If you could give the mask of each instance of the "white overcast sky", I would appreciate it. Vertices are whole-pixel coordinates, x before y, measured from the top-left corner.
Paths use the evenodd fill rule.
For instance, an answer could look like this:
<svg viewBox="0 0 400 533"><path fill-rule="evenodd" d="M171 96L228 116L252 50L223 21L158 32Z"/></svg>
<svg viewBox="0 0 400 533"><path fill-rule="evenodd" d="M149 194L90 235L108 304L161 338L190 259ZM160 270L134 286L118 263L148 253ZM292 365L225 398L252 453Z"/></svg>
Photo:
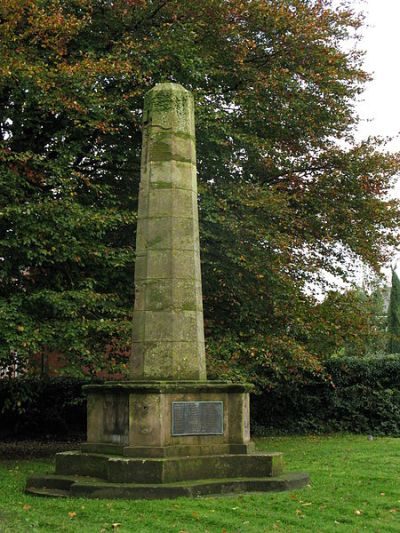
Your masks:
<svg viewBox="0 0 400 533"><path fill-rule="evenodd" d="M360 44L360 48L366 51L364 66L366 70L372 74L374 79L367 84L367 88L358 107L362 121L359 127L359 135L363 137L370 135L397 136L400 130L400 66L398 60L400 48L400 0L354 0L350 3L358 10L365 13L367 26L363 30L363 38ZM391 143L390 148L396 150L400 150L400 139L398 138Z"/></svg>
<svg viewBox="0 0 400 533"><path fill-rule="evenodd" d="M400 0L346 0L357 12L363 12L366 16L365 24L362 30L362 40L357 44L357 48L365 51L364 64L364 69L373 76L373 80L367 83L365 92L361 96L356 106L361 119L356 136L360 140L371 135L377 135L385 137L398 137L393 139L387 148L394 151L400 151L400 65L398 60L400 49ZM366 280L367 271L360 266L355 281L359 283ZM400 198L400 180L399 178L391 196ZM397 270L399 273L400 259L400 251L394 253L392 264L397 260ZM390 282L390 270L387 266L383 271L385 278ZM341 4L342 0L333 0L334 5ZM338 279L338 288L344 285ZM355 43L349 43L350 47ZM332 281L330 276L326 276Z"/></svg>
<svg viewBox="0 0 400 533"><path fill-rule="evenodd" d="M358 129L358 136L363 137L374 135L391 136L395 137L388 147L393 150L400 150L400 66L398 60L400 49L400 0L353 0L351 4L366 14L366 26L363 30L363 38L359 46L366 51L365 62L365 69L373 75L373 80L367 84L367 88L358 105L358 110L362 119ZM400 179L398 179L392 196L400 198ZM400 253L398 249L391 262L399 265ZM383 270L389 280L390 272L387 268Z"/></svg>

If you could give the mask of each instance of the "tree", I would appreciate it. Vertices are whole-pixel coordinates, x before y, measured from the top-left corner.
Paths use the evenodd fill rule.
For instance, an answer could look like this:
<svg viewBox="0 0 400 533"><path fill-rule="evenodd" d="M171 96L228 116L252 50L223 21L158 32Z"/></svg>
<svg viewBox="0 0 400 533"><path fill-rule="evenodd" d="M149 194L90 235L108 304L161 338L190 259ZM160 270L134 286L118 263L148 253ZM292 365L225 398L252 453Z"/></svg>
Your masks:
<svg viewBox="0 0 400 533"><path fill-rule="evenodd" d="M342 292L336 291L329 291L324 300L315 308L314 324L310 338L310 347L323 358L346 356L355 356L359 357L379 353L384 353L387 340L387 335L385 330L386 320L382 291L379 286L369 292L363 288L357 287Z"/></svg>
<svg viewBox="0 0 400 533"><path fill-rule="evenodd" d="M231 363L245 359L250 377L288 375L297 368L318 369L318 352L310 340L316 301L303 289L324 280L324 271L346 279L355 256L377 270L394 240L399 217L397 204L385 196L399 167L399 157L385 152L382 140L372 138L357 144L351 134L357 119L353 103L368 78L361 65L362 52L344 50L341 44L362 26L362 17L345 7L332 8L328 0L244 0L113 0L3 0L1 5L0 94L1 103L0 236L1 277L0 300L0 355L5 362L12 350L24 359L41 350L58 350L68 355L71 370L86 366L94 373L105 364L104 346L111 345L111 363L128 344L133 294L135 219L139 173L141 111L144 93L159 81L175 80L194 92L196 103L199 192L206 328L209 339L210 368L220 372L228 357L230 373L239 371Z"/></svg>
<svg viewBox="0 0 400 533"><path fill-rule="evenodd" d="M388 310L387 323L389 339L387 349L388 353L400 353L400 281L394 268L392 268L392 276L390 298Z"/></svg>

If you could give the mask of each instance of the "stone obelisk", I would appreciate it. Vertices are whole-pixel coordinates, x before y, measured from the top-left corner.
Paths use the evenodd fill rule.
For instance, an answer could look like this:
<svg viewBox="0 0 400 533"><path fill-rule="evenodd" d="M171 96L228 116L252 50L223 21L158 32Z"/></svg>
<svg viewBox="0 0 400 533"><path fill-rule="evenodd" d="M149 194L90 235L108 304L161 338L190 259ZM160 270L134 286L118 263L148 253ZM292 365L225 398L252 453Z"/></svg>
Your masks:
<svg viewBox="0 0 400 533"><path fill-rule="evenodd" d="M254 453L254 446L249 437L249 384L206 380L199 246L193 101L190 93L178 84L164 83L155 86L145 97L143 145L137 236L135 283L136 294L133 324L133 348L130 369L130 380L85 386L87 394L87 442L81 445L81 450L56 454L56 475L31 477L27 482L27 491L34 494L76 496L94 498L169 498L250 491L283 490L302 486L309 481L306 473L283 474L282 453Z"/></svg>
<svg viewBox="0 0 400 533"><path fill-rule="evenodd" d="M194 113L193 96L179 84L163 83L157 85L146 94L144 106L143 137L136 248L135 289L135 303L133 323L133 346L130 369L131 378L135 380L206 380L198 219Z"/></svg>

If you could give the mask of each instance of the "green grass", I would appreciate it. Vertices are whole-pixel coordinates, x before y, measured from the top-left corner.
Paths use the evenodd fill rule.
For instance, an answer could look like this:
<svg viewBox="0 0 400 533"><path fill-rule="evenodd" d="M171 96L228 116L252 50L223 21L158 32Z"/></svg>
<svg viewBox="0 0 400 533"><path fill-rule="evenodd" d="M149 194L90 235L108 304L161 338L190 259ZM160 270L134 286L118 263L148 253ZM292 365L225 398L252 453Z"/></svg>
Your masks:
<svg viewBox="0 0 400 533"><path fill-rule="evenodd" d="M61 499L43 498L25 495L23 491L26 476L52 471L52 460L0 461L0 533L73 531L80 532L104 532L112 530L139 533L222 533L303 532L353 532L364 531L381 533L400 532L400 497L399 482L400 460L400 440L393 438L377 438L370 442L365 436L334 436L318 437L290 437L259 439L257 443L260 450L284 451L288 470L308 471L312 484L304 489L286 493L249 494L240 496L152 501Z"/></svg>

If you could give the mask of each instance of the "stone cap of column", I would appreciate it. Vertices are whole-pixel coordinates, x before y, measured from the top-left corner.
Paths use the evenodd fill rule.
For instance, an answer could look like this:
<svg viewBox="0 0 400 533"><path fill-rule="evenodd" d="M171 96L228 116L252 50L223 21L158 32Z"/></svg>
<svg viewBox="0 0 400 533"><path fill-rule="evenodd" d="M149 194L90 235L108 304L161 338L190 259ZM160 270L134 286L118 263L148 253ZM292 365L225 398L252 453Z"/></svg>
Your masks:
<svg viewBox="0 0 400 533"><path fill-rule="evenodd" d="M159 83L146 93L144 101L143 126L152 126L182 134L186 134L194 139L194 114L193 97L191 93L179 84L168 82L163 83Z"/></svg>

